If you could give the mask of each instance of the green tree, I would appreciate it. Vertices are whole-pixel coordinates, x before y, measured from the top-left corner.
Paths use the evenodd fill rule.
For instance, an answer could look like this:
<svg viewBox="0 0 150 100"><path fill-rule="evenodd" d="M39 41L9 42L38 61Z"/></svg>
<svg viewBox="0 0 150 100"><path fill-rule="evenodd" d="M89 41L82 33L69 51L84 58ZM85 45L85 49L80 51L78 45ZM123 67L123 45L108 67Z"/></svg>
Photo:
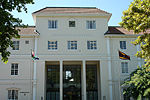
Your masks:
<svg viewBox="0 0 150 100"><path fill-rule="evenodd" d="M141 58L145 60L146 64L141 68L137 68L137 70L130 74L129 80L127 80L124 84L129 86L124 93L129 96L131 96L137 99L141 99L143 97L150 97L150 35L148 30L150 27L150 0L134 0L130 5L128 9L127 10L123 12L122 20L123 21L119 24L126 29L131 30L133 30L135 34L138 34L143 33L143 35L138 36L138 38L133 42L131 42L135 45L140 45L141 49L141 50L137 52L136 56Z"/></svg>
<svg viewBox="0 0 150 100"><path fill-rule="evenodd" d="M20 37L18 33L19 29L18 29L15 27L24 26L22 23L22 20L18 18L14 18L12 14L10 13L14 10L18 11L19 12L23 11L27 12L26 4L33 4L33 0L1 0L0 3L0 50L1 60L6 63L8 60L8 56L10 55L10 51L6 50L9 48L7 47L13 47L12 42L12 38L18 38Z"/></svg>

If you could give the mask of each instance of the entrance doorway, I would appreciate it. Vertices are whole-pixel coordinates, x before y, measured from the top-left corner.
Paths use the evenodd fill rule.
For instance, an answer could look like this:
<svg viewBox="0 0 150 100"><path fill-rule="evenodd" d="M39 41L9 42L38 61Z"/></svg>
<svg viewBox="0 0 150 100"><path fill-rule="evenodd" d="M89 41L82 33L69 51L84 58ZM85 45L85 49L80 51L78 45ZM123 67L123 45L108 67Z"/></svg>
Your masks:
<svg viewBox="0 0 150 100"><path fill-rule="evenodd" d="M63 74L63 100L81 100L81 65L64 65Z"/></svg>
<svg viewBox="0 0 150 100"><path fill-rule="evenodd" d="M46 86L46 100L60 100L60 96L59 98L60 95L59 88L59 79L60 81L59 76L59 65L47 65L47 73L46 77L47 75Z"/></svg>

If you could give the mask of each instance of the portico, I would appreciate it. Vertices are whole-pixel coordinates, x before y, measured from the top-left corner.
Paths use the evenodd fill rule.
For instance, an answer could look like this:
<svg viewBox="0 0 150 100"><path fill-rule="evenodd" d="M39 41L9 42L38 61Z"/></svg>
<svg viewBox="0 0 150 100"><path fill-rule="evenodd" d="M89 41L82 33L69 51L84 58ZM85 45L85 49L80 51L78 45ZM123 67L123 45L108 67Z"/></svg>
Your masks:
<svg viewBox="0 0 150 100"><path fill-rule="evenodd" d="M59 61L46 61L45 64L46 69L45 74L45 83L46 89L45 91L46 95L46 100L86 100L100 100L100 94L101 96L100 87L100 61L90 61L86 60L72 61L61 60Z"/></svg>

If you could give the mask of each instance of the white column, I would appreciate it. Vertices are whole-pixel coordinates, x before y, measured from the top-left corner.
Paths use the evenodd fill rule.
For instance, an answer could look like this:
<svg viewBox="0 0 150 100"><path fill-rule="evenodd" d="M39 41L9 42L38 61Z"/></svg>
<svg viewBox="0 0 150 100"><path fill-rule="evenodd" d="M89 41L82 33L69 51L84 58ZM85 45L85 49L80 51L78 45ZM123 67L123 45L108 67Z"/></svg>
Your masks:
<svg viewBox="0 0 150 100"><path fill-rule="evenodd" d="M60 61L60 100L63 100L63 61Z"/></svg>
<svg viewBox="0 0 150 100"><path fill-rule="evenodd" d="M33 100L36 100L36 84L37 86L36 79L36 71L37 69L36 64L36 60L34 60L34 64L33 75ZM36 56L37 53L37 38L35 36L35 43L34 52Z"/></svg>
<svg viewBox="0 0 150 100"><path fill-rule="evenodd" d="M108 100L113 100L112 95L112 75L111 66L111 62L110 49L110 40L111 39L107 38L107 47L108 61L108 69L109 83L109 91L110 99Z"/></svg>
<svg viewBox="0 0 150 100"><path fill-rule="evenodd" d="M138 66L142 67L141 66L141 58L138 57L137 59L138 61ZM137 49L137 51L140 51L140 45L136 45Z"/></svg>
<svg viewBox="0 0 150 100"><path fill-rule="evenodd" d="M82 83L83 90L82 88L83 93L82 91L83 95L83 100L86 100L86 61L84 60L81 62L83 63L82 66L83 64L82 69L82 79L83 85Z"/></svg>

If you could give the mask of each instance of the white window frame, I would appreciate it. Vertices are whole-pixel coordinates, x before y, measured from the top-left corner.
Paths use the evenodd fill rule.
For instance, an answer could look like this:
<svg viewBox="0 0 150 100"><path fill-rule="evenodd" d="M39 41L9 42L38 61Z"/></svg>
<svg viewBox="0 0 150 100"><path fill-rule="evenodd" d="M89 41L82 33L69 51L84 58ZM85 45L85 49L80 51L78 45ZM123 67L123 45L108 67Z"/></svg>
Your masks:
<svg viewBox="0 0 150 100"><path fill-rule="evenodd" d="M48 28L51 29L57 29L58 27L58 21L56 20L48 20Z"/></svg>
<svg viewBox="0 0 150 100"><path fill-rule="evenodd" d="M20 90L14 89L9 89L8 92L8 100L18 100L18 91Z"/></svg>
<svg viewBox="0 0 150 100"><path fill-rule="evenodd" d="M58 48L57 49L58 45L58 42L56 41L48 41L48 50L57 50Z"/></svg>
<svg viewBox="0 0 150 100"><path fill-rule="evenodd" d="M123 74L127 74L129 70L128 69L128 62L121 62L121 73Z"/></svg>
<svg viewBox="0 0 150 100"><path fill-rule="evenodd" d="M87 49L90 50L97 50L97 41L87 41Z"/></svg>
<svg viewBox="0 0 150 100"><path fill-rule="evenodd" d="M68 41L68 50L77 50L77 41Z"/></svg>
<svg viewBox="0 0 150 100"><path fill-rule="evenodd" d="M120 49L126 49L126 41L120 41Z"/></svg>
<svg viewBox="0 0 150 100"><path fill-rule="evenodd" d="M13 41L13 45L12 50L19 50L19 41Z"/></svg>
<svg viewBox="0 0 150 100"><path fill-rule="evenodd" d="M94 20L87 20L86 23L86 28L89 29L96 29L96 21Z"/></svg>
<svg viewBox="0 0 150 100"><path fill-rule="evenodd" d="M18 63L12 63L11 66L11 75L18 75L19 70L18 69Z"/></svg>

